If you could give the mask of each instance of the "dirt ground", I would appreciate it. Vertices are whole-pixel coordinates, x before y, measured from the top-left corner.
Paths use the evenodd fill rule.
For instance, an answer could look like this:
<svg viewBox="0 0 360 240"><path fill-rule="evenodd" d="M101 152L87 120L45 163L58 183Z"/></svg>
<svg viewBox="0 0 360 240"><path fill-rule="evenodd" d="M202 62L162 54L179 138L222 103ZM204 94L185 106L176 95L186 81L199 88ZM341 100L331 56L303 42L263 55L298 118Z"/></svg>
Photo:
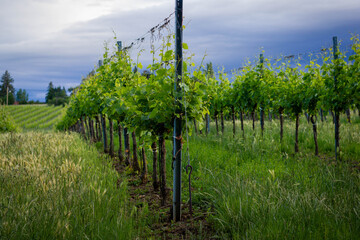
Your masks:
<svg viewBox="0 0 360 240"><path fill-rule="evenodd" d="M183 203L182 208L181 221L175 222L172 219L172 191L170 188L165 206L161 206L161 199L159 191L154 191L151 180L151 176L147 175L147 179L144 184L140 180L140 176L129 174L125 165L116 163L113 165L122 177L118 180L118 184L120 184L122 179L126 176L129 188L129 193L131 197L130 201L138 208L142 208L147 204L150 216L157 216L149 227L152 231L145 233L147 235L141 236L147 239L218 239L215 234L213 229L207 219L208 213L199 209L194 209L191 215L189 211L189 203Z"/></svg>

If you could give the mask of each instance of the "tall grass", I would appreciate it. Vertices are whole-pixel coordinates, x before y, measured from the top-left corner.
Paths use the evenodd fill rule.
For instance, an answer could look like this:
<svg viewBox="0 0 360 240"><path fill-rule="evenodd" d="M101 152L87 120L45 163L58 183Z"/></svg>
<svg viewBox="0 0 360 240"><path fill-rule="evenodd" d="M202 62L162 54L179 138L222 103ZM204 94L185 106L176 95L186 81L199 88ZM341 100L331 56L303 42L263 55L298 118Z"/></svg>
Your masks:
<svg viewBox="0 0 360 240"><path fill-rule="evenodd" d="M28 132L17 134L0 134L0 235L2 239L131 239L138 235L141 230L136 226L141 225L142 214L146 214L146 210L138 211L129 204L126 180L117 185L118 176L111 165L109 159L99 156L98 152L79 138L78 134L54 133L42 133Z"/></svg>
<svg viewBox="0 0 360 240"><path fill-rule="evenodd" d="M360 176L359 172L360 152L360 128L356 117L350 125L343 120L341 127L341 161L336 162L334 158L334 126L330 119L324 122L318 122L318 136L320 157L314 156L314 145L311 125L302 117L300 126L299 139L300 152L295 155L294 148L295 125L293 121L285 120L283 143L280 143L279 125L278 121L266 122L264 136L261 135L258 123L254 132L250 121L245 121L245 140L242 136L239 122L237 122L237 134L233 139L231 123L227 122L224 135L216 135L214 123L211 127L212 131L208 136L197 136L193 134L183 148L183 168L187 164L186 151L188 143L190 150L190 162L194 170L192 174L193 198L193 204L195 208L210 212L209 221L213 223L217 236L222 239L357 239L360 234ZM172 144L169 138L166 143L167 151L167 168L168 186L171 186L171 164ZM183 202L189 200L187 181L188 176L183 170ZM144 227L145 221L142 217L148 216L143 211L139 221ZM150 162L152 152L148 147L147 158ZM103 143L96 143L97 147L101 149ZM116 151L118 140L115 135ZM151 163L148 170L152 171ZM196 210L195 216L200 212Z"/></svg>
<svg viewBox="0 0 360 240"><path fill-rule="evenodd" d="M264 137L260 135L260 130L256 130L254 134L251 128L251 122L245 121L245 140L238 131L236 138L232 138L232 126L228 122L226 126L227 130L223 136L217 136L214 131L208 136L193 136L190 141L191 163L194 169L192 176L195 189L193 200L195 206L211 211L210 219L214 224L218 235L225 239L358 239L360 235L360 172L353 167L354 161L359 165L360 159L360 133L358 124L342 124L341 131L342 161L335 162L333 156L333 126L330 121L319 124L319 144L320 158L314 156L312 126L302 119L299 138L300 153L294 154L294 137L295 125L290 121L286 122L284 132L284 142L280 145L279 126L278 122L267 122ZM188 190L185 186L183 190L186 200ZM184 174L184 181L188 177Z"/></svg>

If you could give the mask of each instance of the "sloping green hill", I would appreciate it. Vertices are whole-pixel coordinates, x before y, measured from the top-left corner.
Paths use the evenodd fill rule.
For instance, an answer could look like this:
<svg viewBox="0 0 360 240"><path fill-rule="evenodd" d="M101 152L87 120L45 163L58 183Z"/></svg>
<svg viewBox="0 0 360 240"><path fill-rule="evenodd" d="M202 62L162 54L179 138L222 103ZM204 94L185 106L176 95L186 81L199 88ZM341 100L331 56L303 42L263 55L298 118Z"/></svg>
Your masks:
<svg viewBox="0 0 360 240"><path fill-rule="evenodd" d="M57 107L44 105L13 105L11 106L6 106L6 109L14 120L17 125L24 129L50 129L59 122L66 109L60 106Z"/></svg>

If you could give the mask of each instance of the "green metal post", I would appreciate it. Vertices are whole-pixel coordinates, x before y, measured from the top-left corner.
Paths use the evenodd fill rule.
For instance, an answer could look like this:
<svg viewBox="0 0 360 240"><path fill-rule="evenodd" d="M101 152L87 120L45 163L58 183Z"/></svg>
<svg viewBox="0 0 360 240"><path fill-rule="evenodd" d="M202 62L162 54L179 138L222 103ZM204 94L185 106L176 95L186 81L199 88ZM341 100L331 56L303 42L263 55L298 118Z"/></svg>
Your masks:
<svg viewBox="0 0 360 240"><path fill-rule="evenodd" d="M175 35L175 67L176 69L174 85L176 106L175 112L179 116L174 119L174 125L173 144L174 148L173 157L174 162L173 179L173 221L180 221L181 217L181 156L181 142L182 138L181 133L182 128L181 124L181 120L182 107L180 102L182 98L181 93L180 83L182 82L182 72L183 68L182 55L182 34L183 12L183 0L176 0L175 3Z"/></svg>
<svg viewBox="0 0 360 240"><path fill-rule="evenodd" d="M100 112L101 124L102 124L103 138L104 152L107 153L107 141L106 126L106 122L105 115L101 113ZM100 68L103 64L103 61L101 60L98 61L98 65Z"/></svg>
<svg viewBox="0 0 360 240"><path fill-rule="evenodd" d="M261 131L261 132L263 136L264 126L264 111L263 107L264 109L263 103L260 103L260 115ZM261 79L263 76L263 66L264 58L263 54L260 54L260 61L261 75Z"/></svg>
<svg viewBox="0 0 360 240"><path fill-rule="evenodd" d="M128 129L125 127L123 130L124 140L125 156L126 160L126 164L128 164L129 156L130 152L129 137ZM122 41L117 41L118 52L122 51Z"/></svg>
<svg viewBox="0 0 360 240"><path fill-rule="evenodd" d="M117 41L118 51L119 53L122 49L122 41Z"/></svg>
<svg viewBox="0 0 360 240"><path fill-rule="evenodd" d="M210 133L210 117L208 113L206 113L206 134Z"/></svg>
<svg viewBox="0 0 360 240"><path fill-rule="evenodd" d="M336 160L338 160L339 144L339 112L336 106L334 110L335 112L335 156ZM333 39L333 52L334 60L337 60L338 58L338 41L336 36L334 36ZM338 79L337 81L338 68L336 62L334 68L335 66L334 83L334 89L336 94L338 93L337 84Z"/></svg>

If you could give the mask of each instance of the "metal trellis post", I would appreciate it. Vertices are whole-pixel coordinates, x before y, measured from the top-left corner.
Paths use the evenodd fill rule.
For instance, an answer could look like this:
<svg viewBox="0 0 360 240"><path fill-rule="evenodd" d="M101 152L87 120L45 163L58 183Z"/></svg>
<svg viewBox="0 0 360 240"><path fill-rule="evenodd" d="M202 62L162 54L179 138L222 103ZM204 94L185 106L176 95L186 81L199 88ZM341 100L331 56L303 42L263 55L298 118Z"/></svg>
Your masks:
<svg viewBox="0 0 360 240"><path fill-rule="evenodd" d="M182 34L183 12L183 0L176 0L175 3L175 35L175 67L176 69L174 85L174 89L176 105L176 109L175 110L176 116L174 120L174 127L173 144L174 148L173 157L174 164L173 181L173 220L180 221L181 217L181 156L182 139L181 132L182 128L181 124L182 118L181 114L182 112L182 106L180 101L182 100L180 83L182 82L182 72L183 68L182 57Z"/></svg>
<svg viewBox="0 0 360 240"><path fill-rule="evenodd" d="M261 133L263 137L264 125L264 111L263 107L264 108L263 104L260 104L260 115L261 129ZM264 58L263 54L260 54L260 61L261 75L261 79L263 76L263 68Z"/></svg>
<svg viewBox="0 0 360 240"><path fill-rule="evenodd" d="M129 152L130 147L129 145L128 138L129 140L128 134L129 136L128 129L125 127L123 130L124 140L125 156L126 157ZM117 41L118 52L122 51L122 41Z"/></svg>
<svg viewBox="0 0 360 240"><path fill-rule="evenodd" d="M336 160L338 160L339 144L339 113L337 109L335 107L334 111L335 109L335 156ZM334 36L333 39L333 52L334 60L337 60L338 58L338 41L336 36ZM335 66L334 82L334 86L335 94L338 94L337 86L338 84L337 76L338 72L337 64L335 61Z"/></svg>

